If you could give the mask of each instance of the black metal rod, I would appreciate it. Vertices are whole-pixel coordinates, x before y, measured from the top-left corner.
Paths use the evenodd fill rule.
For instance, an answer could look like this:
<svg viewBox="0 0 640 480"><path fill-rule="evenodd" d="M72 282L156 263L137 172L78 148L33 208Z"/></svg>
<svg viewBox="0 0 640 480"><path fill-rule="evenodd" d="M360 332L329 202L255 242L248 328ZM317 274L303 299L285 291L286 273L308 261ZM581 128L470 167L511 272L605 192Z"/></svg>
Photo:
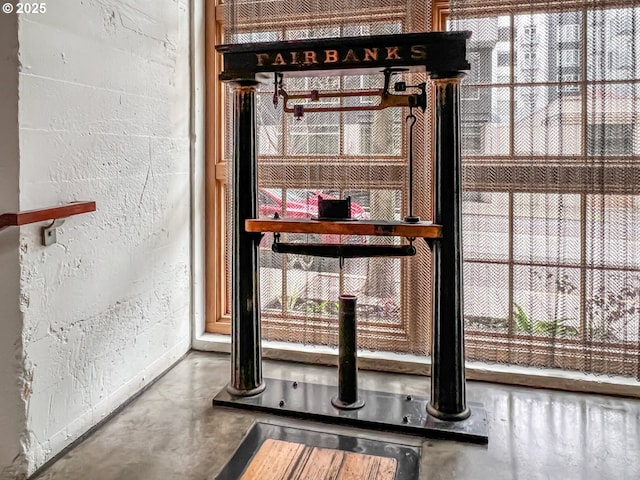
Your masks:
<svg viewBox="0 0 640 480"><path fill-rule="evenodd" d="M239 80L232 83L234 96L233 105L234 148L233 163L232 254L232 306L231 381L227 388L232 395L243 396L254 395L264 390L265 386L262 376L260 315L258 245L257 237L245 231L244 226L247 219L257 218L258 208L256 110L256 88L259 83L254 80Z"/></svg>
<svg viewBox="0 0 640 480"><path fill-rule="evenodd" d="M411 112L407 119L410 120L409 135L409 188L408 187L409 195L409 217L413 217L413 133L417 118L412 112L412 109L410 109Z"/></svg>
<svg viewBox="0 0 640 480"><path fill-rule="evenodd" d="M357 399L357 376L356 335L356 296L343 295L339 297L339 373L338 394L341 401L348 404L355 402Z"/></svg>
<svg viewBox="0 0 640 480"><path fill-rule="evenodd" d="M292 243L274 242L271 249L276 253L281 253L307 255L329 258L355 258L378 257L392 257L411 256L415 255L417 249L412 245L359 245L337 244L297 243Z"/></svg>
<svg viewBox="0 0 640 480"><path fill-rule="evenodd" d="M435 85L435 109L434 222L442 226L442 238L433 242L434 295L433 299L431 399L427 406L428 414L444 420L463 420L471 414L466 404L466 385L464 361L463 284L462 269L461 202L460 117L459 109L461 72L447 72L430 75Z"/></svg>
<svg viewBox="0 0 640 480"><path fill-rule="evenodd" d="M409 157L408 168L409 169L408 176L409 185L408 186L408 207L409 213L405 218L405 222L412 223L417 223L421 219L413 214L413 187L414 153L413 149L414 127L417 121L417 117L413 113L413 109L410 109L410 113L407 117L406 120L410 122L408 136L409 134L409 144L408 153Z"/></svg>
<svg viewBox="0 0 640 480"><path fill-rule="evenodd" d="M332 399L332 404L338 408L345 409L353 409L362 407L365 403L358 400L357 371L357 349L356 326L356 297L351 295L341 295L339 298L339 355L338 378L338 396Z"/></svg>

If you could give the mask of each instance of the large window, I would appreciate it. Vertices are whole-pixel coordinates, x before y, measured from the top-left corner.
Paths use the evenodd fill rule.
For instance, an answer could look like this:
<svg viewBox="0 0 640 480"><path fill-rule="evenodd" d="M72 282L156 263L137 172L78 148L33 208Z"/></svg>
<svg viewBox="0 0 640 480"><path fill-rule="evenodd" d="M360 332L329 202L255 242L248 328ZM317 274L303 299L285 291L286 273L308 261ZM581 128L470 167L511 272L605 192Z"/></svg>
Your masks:
<svg viewBox="0 0 640 480"><path fill-rule="evenodd" d="M463 222L466 342L468 359L640 376L640 195L637 184L639 161L637 120L640 79L636 45L640 45L640 12L638 8L592 9L593 1L553 2L554 7L579 6L570 11L544 11L550 2L533 2L539 10L495 9L480 0L465 0L464 20L451 21L452 29L473 31L468 48L474 64L483 67L466 78L462 92ZM259 89L259 110L261 213L312 214L318 195L351 196L363 216L401 218L406 212L406 130L403 111L329 113L296 121L272 106L273 91L267 84ZM430 268L428 256L401 261L393 259L349 262L341 273L335 261L268 254L270 238L264 238L261 262L263 311L269 337L312 343L335 343L335 297L341 289L357 290L363 299L364 347L382 350L425 352L430 330ZM408 14L395 6L382 13L354 15L363 23L339 21L309 27L307 19L264 20L237 34L250 41L305 38L324 30L343 35L406 31L411 19L428 17ZM317 88L341 90L376 88L376 77L361 76L332 79L329 85L314 77L287 80L286 88L292 92ZM230 155L227 142L217 142L215 176L217 205L224 205L225 167ZM418 184L431 185L428 156L430 127L428 119L422 124ZM421 216L429 217L429 192L427 187L420 194ZM365 97L322 101L362 105L372 100ZM226 310L221 310L212 328L224 332ZM437 1L437 18L443 27L447 3ZM374 240L355 238L324 238L311 240L360 242ZM224 221L216 227L224 237ZM292 241L309 241L307 237L292 237Z"/></svg>
<svg viewBox="0 0 640 480"><path fill-rule="evenodd" d="M307 112L300 119L283 112L283 97L279 98L277 109L273 106L274 81L266 81L259 86L257 94L257 113L260 216L312 217L317 214L318 198L351 197L353 217L398 220L407 214L407 109L391 108L377 111ZM304 343L337 345L337 301L340 291L358 295L359 345L369 349L427 353L430 315L430 270L427 247L421 244L418 256L408 259L347 259L341 269L338 260L272 253L270 246L274 236L265 235L260 248L262 324L264 338ZM314 19L274 16L228 28L223 41L232 43L351 36L392 34L426 29L427 16L410 12L411 5L391 2L380 11L364 10L354 13L354 2L342 8L352 9L342 17L318 16ZM380 71L367 75L323 76L284 76L282 86L290 96L315 91L324 93L381 90L384 80ZM428 119L421 116L415 129L416 185L428 186ZM287 106L298 104L307 108L376 105L380 99L372 96L322 97L317 100L291 100ZM284 234L281 241L336 243L399 243L407 240L328 235L312 236ZM225 140L218 171L231 162L231 118L228 113L224 124ZM417 190L415 211L424 218L429 217L429 188ZM390 84L403 80L412 86L426 80L423 74L396 73ZM212 330L223 331L228 322L228 310L216 317ZM226 90L226 105L232 101L231 92ZM224 175L218 175L219 182L225 183ZM421 319L413 320L417 311ZM310 10L318 7L309 3Z"/></svg>
<svg viewBox="0 0 640 480"><path fill-rule="evenodd" d="M566 12L517 13L474 18L472 13L450 23L453 29L474 31L469 46L488 44L487 32L498 32L492 42L492 74L462 87L486 93L484 105L462 99L463 120L473 116L477 120L463 128L463 220L465 301L464 306L468 358L627 375L640 378L640 243L640 192L636 180L640 167L637 121L640 78L634 45L640 45L640 32L629 27L640 22L639 8L591 10L587 8ZM535 32L536 42L528 41Z"/></svg>

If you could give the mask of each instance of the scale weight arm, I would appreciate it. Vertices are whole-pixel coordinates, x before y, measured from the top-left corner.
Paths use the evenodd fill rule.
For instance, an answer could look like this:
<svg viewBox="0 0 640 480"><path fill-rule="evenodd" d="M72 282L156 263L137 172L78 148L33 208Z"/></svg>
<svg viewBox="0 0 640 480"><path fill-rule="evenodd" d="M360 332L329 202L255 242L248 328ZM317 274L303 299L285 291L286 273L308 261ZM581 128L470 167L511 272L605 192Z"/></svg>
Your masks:
<svg viewBox="0 0 640 480"><path fill-rule="evenodd" d="M272 251L276 253L282 253L302 255L307 255L331 258L360 258L383 257L397 257L412 256L416 254L416 248L412 245L375 245L327 244L299 243L284 243L276 241L274 236L274 242L272 245Z"/></svg>

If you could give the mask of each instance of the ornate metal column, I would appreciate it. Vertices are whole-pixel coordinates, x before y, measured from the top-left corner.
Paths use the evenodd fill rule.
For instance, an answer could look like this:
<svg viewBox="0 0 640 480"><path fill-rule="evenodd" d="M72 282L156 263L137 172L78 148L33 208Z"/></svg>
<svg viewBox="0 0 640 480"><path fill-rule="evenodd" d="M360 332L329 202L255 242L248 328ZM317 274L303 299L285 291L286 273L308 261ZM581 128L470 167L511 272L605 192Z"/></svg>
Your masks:
<svg viewBox="0 0 640 480"><path fill-rule="evenodd" d="M470 410L466 404L466 389L464 353L463 295L461 217L461 190L460 127L460 79L464 75L461 71L432 73L431 78L435 87L435 129L433 142L435 146L434 183L434 223L442 225L442 238L433 242L434 291L433 308L431 397L427 407L428 413L442 420L462 420L470 416Z"/></svg>
<svg viewBox="0 0 640 480"><path fill-rule="evenodd" d="M250 396L262 392L265 387L262 376L261 351L261 337L259 288L259 236L245 232L245 220L257 218L257 145L256 122L256 89L258 82L254 80L237 80L230 83L234 92L233 108L233 153L232 248L232 308L231 381L226 389L234 396Z"/></svg>

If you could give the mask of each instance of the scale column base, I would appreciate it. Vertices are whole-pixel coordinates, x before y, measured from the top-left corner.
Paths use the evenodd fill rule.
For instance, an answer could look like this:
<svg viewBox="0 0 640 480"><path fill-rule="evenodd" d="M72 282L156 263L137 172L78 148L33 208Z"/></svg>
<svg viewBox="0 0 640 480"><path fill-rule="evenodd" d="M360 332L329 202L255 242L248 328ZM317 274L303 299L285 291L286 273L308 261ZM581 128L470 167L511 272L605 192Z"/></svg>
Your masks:
<svg viewBox="0 0 640 480"><path fill-rule="evenodd" d="M427 413L433 417L443 421L459 421L467 419L471 414L471 410L468 406L462 411L458 413L449 413L443 412L437 409L429 402L426 407Z"/></svg>
<svg viewBox="0 0 640 480"><path fill-rule="evenodd" d="M230 384L226 386L226 391L230 394L237 397L248 397L257 395L263 392L266 387L266 383L263 381L261 384L254 388L248 390L242 389L238 389L234 387Z"/></svg>
<svg viewBox="0 0 640 480"><path fill-rule="evenodd" d="M350 403L345 403L344 401L340 400L338 394L331 399L331 404L336 408L344 410L353 410L358 409L364 407L365 403L364 399L358 399L354 402Z"/></svg>

